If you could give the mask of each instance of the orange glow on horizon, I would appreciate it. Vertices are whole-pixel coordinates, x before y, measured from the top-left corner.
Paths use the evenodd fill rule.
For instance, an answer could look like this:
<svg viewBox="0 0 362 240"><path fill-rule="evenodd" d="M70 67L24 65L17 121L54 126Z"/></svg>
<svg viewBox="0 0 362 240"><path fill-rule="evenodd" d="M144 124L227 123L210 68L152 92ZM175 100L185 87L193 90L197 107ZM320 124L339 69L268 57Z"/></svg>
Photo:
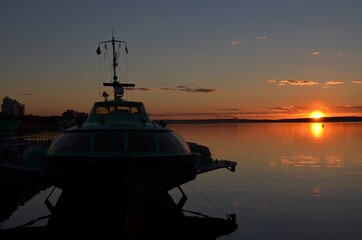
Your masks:
<svg viewBox="0 0 362 240"><path fill-rule="evenodd" d="M315 119L319 119L325 116L326 115L322 112L318 110L314 111L309 114L309 117Z"/></svg>

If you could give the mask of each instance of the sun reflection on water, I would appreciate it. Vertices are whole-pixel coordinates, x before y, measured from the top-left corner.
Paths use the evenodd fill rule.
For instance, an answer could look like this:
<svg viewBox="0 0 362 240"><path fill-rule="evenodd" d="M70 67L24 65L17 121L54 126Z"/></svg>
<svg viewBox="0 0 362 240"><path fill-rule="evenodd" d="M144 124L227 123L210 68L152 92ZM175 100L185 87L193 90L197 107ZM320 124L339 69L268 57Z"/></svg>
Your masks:
<svg viewBox="0 0 362 240"><path fill-rule="evenodd" d="M268 163L269 167L273 169L280 167L284 171L289 171L293 167L299 167L320 168L340 168L345 166L345 160L343 155L335 153L325 153L320 155L318 154L312 154L297 152L286 155L281 155L277 158L271 158Z"/></svg>
<svg viewBox="0 0 362 240"><path fill-rule="evenodd" d="M324 128L324 124L322 123L317 122L315 123L311 123L311 127L310 125L311 131L312 133L315 138L321 138L323 134Z"/></svg>

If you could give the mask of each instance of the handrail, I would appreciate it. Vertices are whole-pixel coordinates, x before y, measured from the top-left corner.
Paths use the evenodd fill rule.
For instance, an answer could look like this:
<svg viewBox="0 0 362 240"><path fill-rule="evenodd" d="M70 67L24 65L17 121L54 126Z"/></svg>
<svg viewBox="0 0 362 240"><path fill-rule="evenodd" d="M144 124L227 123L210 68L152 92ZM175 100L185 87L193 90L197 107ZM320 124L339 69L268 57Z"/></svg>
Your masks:
<svg viewBox="0 0 362 240"><path fill-rule="evenodd" d="M28 135L13 137L9 137L3 138L4 140L17 141L24 141L28 142L41 141L50 141L54 140L54 139L57 134L56 132L46 132L44 133L40 133L36 134Z"/></svg>

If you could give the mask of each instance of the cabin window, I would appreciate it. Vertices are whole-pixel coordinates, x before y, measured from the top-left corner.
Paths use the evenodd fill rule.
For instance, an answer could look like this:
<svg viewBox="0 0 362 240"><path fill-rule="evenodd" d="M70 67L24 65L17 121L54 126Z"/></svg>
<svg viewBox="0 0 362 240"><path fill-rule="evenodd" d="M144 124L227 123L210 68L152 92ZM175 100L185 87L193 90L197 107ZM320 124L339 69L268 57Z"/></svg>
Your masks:
<svg viewBox="0 0 362 240"><path fill-rule="evenodd" d="M133 114L139 114L140 113L136 107L131 107L130 109L130 113Z"/></svg>
<svg viewBox="0 0 362 240"><path fill-rule="evenodd" d="M115 112L118 113L129 114L130 112L130 107L126 106L116 106Z"/></svg>
<svg viewBox="0 0 362 240"><path fill-rule="evenodd" d="M180 144L173 133L169 132L160 132L158 135L159 146L159 150L162 152L177 152L184 151L183 147Z"/></svg>
<svg viewBox="0 0 362 240"><path fill-rule="evenodd" d="M115 152L124 152L124 132L122 132L116 131L112 133L112 151Z"/></svg>
<svg viewBox="0 0 362 240"><path fill-rule="evenodd" d="M97 152L111 152L111 146L112 148L111 141L111 136L109 132L96 132L94 138L94 150Z"/></svg>
<svg viewBox="0 0 362 240"><path fill-rule="evenodd" d="M157 151L157 143L156 141L154 132L141 132L141 148L142 152L153 152Z"/></svg>
<svg viewBox="0 0 362 240"><path fill-rule="evenodd" d="M94 150L97 152L124 152L124 133L122 132L117 131L113 132L107 131L105 132L99 132L95 133L94 138Z"/></svg>
<svg viewBox="0 0 362 240"><path fill-rule="evenodd" d="M89 133L72 133L74 134L70 134L70 136L66 143L64 145L63 150L66 151L81 151L79 152L91 151L91 134Z"/></svg>
<svg viewBox="0 0 362 240"><path fill-rule="evenodd" d="M50 151L58 152L59 151L64 151L68 152L73 151L81 151L79 152L91 151L91 134L89 133L64 133L58 137L57 140L54 141L50 147Z"/></svg>
<svg viewBox="0 0 362 240"><path fill-rule="evenodd" d="M141 148L141 143L140 132L129 132L128 135L128 150L130 153L139 152L140 152Z"/></svg>
<svg viewBox="0 0 362 240"><path fill-rule="evenodd" d="M51 151L60 151L62 150L64 145L67 141L68 138L70 138L70 135L68 134L63 133L61 134L55 138L55 139L51 144L50 148L48 149Z"/></svg>
<svg viewBox="0 0 362 240"><path fill-rule="evenodd" d="M130 153L141 152L153 152L157 151L157 144L155 136L155 132L139 131L130 131L128 134L128 148Z"/></svg>
<svg viewBox="0 0 362 240"><path fill-rule="evenodd" d="M129 131L128 134L128 150L130 153L145 152L156 152L157 150L161 152L188 152L190 151L185 141L179 136L172 132L139 131Z"/></svg>
<svg viewBox="0 0 362 240"><path fill-rule="evenodd" d="M109 112L109 110L105 107L97 107L96 110L96 114L108 114Z"/></svg>
<svg viewBox="0 0 362 240"><path fill-rule="evenodd" d="M190 149L187 143L184 139L184 138L177 134L177 133L174 132L172 133L173 135L179 143L181 145L182 149L188 152L190 152Z"/></svg>
<svg viewBox="0 0 362 240"><path fill-rule="evenodd" d="M150 131L129 131L127 135L128 139L127 150L131 153L149 152L150 153L158 151L166 153L175 152L191 152L187 144L180 136L173 132L165 131L166 132ZM57 151L72 152L82 152L91 151L92 141L92 132L71 132L69 133L64 133L55 140L50 147L50 151L59 152ZM125 131L103 131L94 133L93 140L94 152L103 152L124 153L125 149Z"/></svg>

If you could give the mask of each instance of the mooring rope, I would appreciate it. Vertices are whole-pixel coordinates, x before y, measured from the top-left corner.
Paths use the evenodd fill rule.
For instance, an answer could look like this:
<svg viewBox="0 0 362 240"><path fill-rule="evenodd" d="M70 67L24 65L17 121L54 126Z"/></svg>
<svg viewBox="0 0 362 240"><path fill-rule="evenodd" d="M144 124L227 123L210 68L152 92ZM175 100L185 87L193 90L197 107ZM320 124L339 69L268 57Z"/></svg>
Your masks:
<svg viewBox="0 0 362 240"><path fill-rule="evenodd" d="M212 206L223 214L228 217L230 215L226 213L222 208L217 206L211 199L204 194L199 191L189 184L187 183L184 184L190 187L190 189L191 189L202 196L203 198L207 200L210 206Z"/></svg>

